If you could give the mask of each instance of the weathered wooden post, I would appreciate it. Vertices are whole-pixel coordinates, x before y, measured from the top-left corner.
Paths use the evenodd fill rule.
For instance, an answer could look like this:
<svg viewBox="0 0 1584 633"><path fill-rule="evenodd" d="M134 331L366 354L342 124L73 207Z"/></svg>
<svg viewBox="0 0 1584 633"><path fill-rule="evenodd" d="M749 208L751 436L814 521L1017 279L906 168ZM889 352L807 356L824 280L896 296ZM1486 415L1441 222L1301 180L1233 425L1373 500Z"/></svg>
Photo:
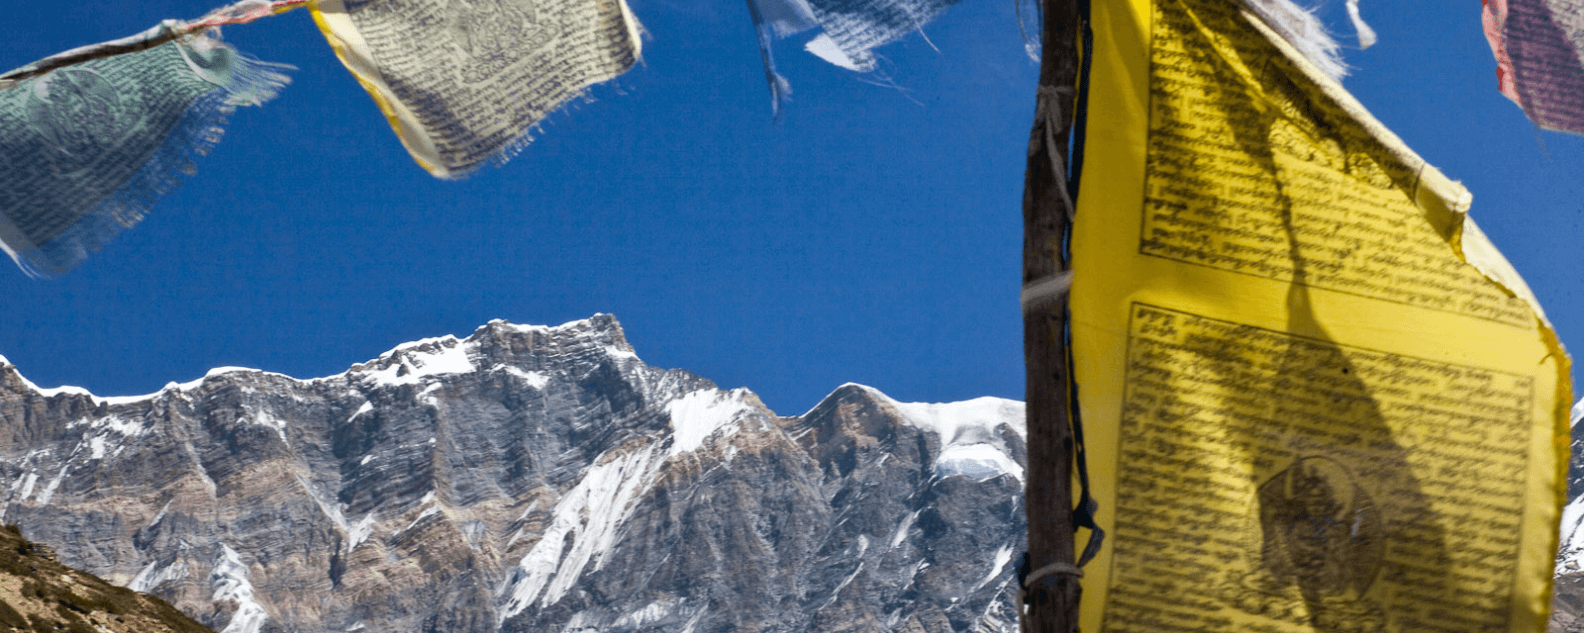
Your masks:
<svg viewBox="0 0 1584 633"><path fill-rule="evenodd" d="M1074 535L1072 519L1072 435L1068 417L1069 397L1065 337L1068 304L1062 281L1067 269L1061 253L1074 209L1067 190L1067 157L1079 65L1078 34L1080 30L1079 0L1043 0L1042 51L1036 114L1032 129L1025 178L1024 215L1023 302L1025 339L1028 463L1026 495L1030 568L1056 572L1033 575L1027 588L1028 610L1023 616L1027 633L1068 633L1077 630L1077 610L1080 591L1078 574L1073 573Z"/></svg>

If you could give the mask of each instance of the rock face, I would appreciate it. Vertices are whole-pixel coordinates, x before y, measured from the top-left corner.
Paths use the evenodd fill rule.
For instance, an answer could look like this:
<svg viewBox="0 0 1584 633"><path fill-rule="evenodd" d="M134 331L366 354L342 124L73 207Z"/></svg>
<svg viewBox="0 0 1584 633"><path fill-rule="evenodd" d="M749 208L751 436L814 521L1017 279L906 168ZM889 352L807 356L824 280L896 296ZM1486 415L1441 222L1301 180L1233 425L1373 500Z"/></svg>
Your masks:
<svg viewBox="0 0 1584 633"><path fill-rule="evenodd" d="M589 631L1014 631L1015 556L1023 550L1022 465L1025 459L1021 403L988 398L945 405L901 404L868 387L844 385L803 416L777 417L746 390L724 390L686 371L651 368L638 359L614 318L604 315L551 328L492 322L461 341L450 336L407 344L339 375L307 381L243 368L214 370L203 379L136 398L99 398L75 388L38 389L0 358L0 519L56 550L61 561L135 590L152 592L222 633Z"/></svg>
<svg viewBox="0 0 1584 633"><path fill-rule="evenodd" d="M210 633L209 629L193 621L159 598L112 585L99 578L59 564L48 548L24 540L15 526L0 527L0 632L55 633L59 631L74 633Z"/></svg>
<svg viewBox="0 0 1584 633"><path fill-rule="evenodd" d="M1561 521L1560 547L1557 559L1553 611L1549 629L1550 633L1573 633L1584 630L1584 425L1579 424L1584 417L1584 400L1573 408L1571 453L1567 493L1569 502L1564 509Z"/></svg>

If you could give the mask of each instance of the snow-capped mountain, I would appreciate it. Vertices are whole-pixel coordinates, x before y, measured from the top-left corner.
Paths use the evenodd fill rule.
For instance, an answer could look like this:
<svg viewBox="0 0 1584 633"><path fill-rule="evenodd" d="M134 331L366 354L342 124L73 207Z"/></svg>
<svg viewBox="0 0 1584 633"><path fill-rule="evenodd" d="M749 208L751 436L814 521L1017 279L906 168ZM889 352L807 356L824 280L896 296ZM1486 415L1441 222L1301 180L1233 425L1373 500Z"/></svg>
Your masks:
<svg viewBox="0 0 1584 633"><path fill-rule="evenodd" d="M1572 633L1584 629L1584 425L1579 424L1584 418L1584 399L1573 406L1571 422L1572 436L1567 495L1569 500L1562 513L1560 531L1560 545L1557 558L1553 612L1549 628L1552 633Z"/></svg>
<svg viewBox="0 0 1584 633"><path fill-rule="evenodd" d="M249 369L225 368L145 397L101 398L75 388L40 389L0 357L0 522L19 524L26 538L54 547L61 561L128 587L157 594L221 633L588 631L1013 631L1014 557L1023 550L1022 466L1025 462L1022 403L989 398L950 404L902 404L869 387L845 384L801 417L777 417L746 389L726 390L686 371L656 369L640 361L613 317L601 315L552 328L491 322L464 339L446 337L410 343L335 376L305 380Z"/></svg>

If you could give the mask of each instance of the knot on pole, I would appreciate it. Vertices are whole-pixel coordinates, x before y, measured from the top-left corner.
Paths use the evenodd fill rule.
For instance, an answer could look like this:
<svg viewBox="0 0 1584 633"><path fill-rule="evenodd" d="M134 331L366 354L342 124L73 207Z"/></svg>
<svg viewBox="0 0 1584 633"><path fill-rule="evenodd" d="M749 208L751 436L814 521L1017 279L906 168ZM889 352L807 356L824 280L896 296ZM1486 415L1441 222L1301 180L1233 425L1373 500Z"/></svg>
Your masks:
<svg viewBox="0 0 1584 633"><path fill-rule="evenodd" d="M1064 103L1071 103L1076 97L1076 90L1070 86L1051 86L1042 84L1037 87L1037 100L1035 118L1036 128L1043 131L1042 137L1038 132L1030 141L1029 156L1034 157L1042 147L1050 162L1052 177L1060 184L1055 188L1062 200L1070 223L1074 219L1075 207L1065 184L1068 175L1064 158L1065 148L1058 147L1056 140L1057 135L1066 131L1068 124L1064 114Z"/></svg>
<svg viewBox="0 0 1584 633"><path fill-rule="evenodd" d="M1017 602L1019 613L1020 629L1022 633L1028 633L1028 620L1027 613L1031 603L1031 591L1037 584L1050 577L1057 576L1068 576L1075 579L1082 578L1084 574L1081 568L1073 563L1061 562L1053 562L1030 572L1031 560L1029 554L1024 552L1019 570L1019 580Z"/></svg>

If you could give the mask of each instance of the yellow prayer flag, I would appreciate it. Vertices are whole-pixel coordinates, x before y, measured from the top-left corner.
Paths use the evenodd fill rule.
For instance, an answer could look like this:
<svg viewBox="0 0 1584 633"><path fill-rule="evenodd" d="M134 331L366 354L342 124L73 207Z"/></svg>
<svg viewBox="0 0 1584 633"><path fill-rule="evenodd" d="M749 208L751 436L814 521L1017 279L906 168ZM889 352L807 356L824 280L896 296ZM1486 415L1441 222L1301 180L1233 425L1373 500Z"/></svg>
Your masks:
<svg viewBox="0 0 1584 633"><path fill-rule="evenodd" d="M1081 628L1104 632L1242 631L1255 632L1544 631L1566 467L1569 361L1527 287L1466 214L1472 196L1417 155L1257 19L1227 0L1120 0L1093 3L1094 41L1084 185L1073 236L1072 339L1099 521L1109 538L1085 573Z"/></svg>

